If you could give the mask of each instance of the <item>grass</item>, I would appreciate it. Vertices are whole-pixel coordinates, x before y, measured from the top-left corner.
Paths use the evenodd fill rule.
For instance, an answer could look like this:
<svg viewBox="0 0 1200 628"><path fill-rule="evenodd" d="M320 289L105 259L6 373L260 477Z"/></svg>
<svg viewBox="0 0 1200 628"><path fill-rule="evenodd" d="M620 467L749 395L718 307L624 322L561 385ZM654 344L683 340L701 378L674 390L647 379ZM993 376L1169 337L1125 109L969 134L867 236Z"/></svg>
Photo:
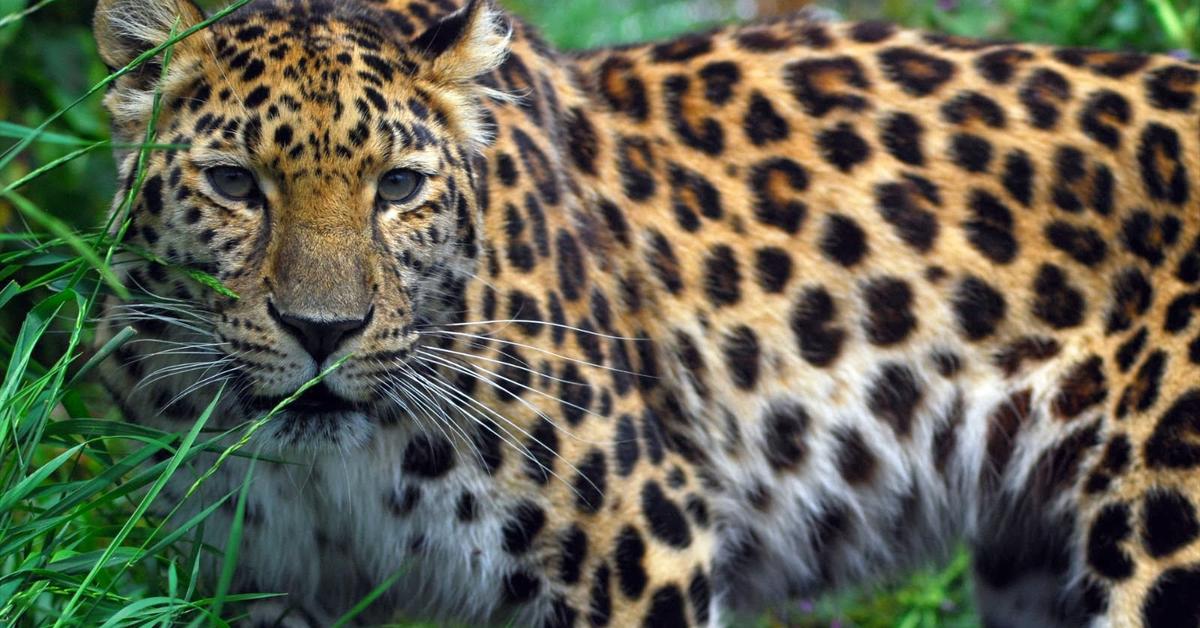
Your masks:
<svg viewBox="0 0 1200 628"><path fill-rule="evenodd" d="M115 188L106 123L97 94L123 70L110 74L97 59L88 28L92 3L73 0L0 0L0 219L8 227L0 236L0 358L7 365L0 386L0 624L22 626L224 625L236 618L237 603L249 597L227 594L241 528L234 524L218 582L201 583L199 560L210 548L188 542L204 526L204 513L180 522L161 492L167 478L181 467L201 465L201 454L244 455L236 448L254 424L233 435L204 429L211 406L185 434L164 433L123 422L95 381L94 365L133 334L129 329L94 351L92 322L99 299L125 291L110 271L111 259L123 247L101 224ZM1154 51L1200 53L1200 3L1183 0L939 0L864 2L846 0L833 6L851 17L882 17L957 34ZM508 0L505 4L542 26L555 44L574 48L662 37L734 18L755 3L744 0ZM973 626L967 559L961 552L948 566L921 571L891 590L841 595L745 621L762 626ZM245 492L237 489L212 506L243 510ZM135 148L143 153L170 148L158 145L152 129ZM130 201L127 197L112 216L119 235ZM195 273L191 278L214 288L212 279Z"/></svg>

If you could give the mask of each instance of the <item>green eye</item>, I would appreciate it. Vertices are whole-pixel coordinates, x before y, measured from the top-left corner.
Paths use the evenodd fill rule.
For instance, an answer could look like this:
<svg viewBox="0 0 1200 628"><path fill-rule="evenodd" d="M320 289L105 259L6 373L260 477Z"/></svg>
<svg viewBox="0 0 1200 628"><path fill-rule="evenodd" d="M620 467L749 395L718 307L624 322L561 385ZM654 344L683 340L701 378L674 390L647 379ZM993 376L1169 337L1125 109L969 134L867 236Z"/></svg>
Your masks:
<svg viewBox="0 0 1200 628"><path fill-rule="evenodd" d="M259 192L256 182L252 173L245 168L229 166L218 166L207 169L206 172L209 182L216 191L225 197L236 200L245 200L257 196Z"/></svg>
<svg viewBox="0 0 1200 628"><path fill-rule="evenodd" d="M412 199L420 189L425 179L424 175L410 169L398 168L387 172L380 178L377 188L378 197L382 201L388 203L401 203Z"/></svg>

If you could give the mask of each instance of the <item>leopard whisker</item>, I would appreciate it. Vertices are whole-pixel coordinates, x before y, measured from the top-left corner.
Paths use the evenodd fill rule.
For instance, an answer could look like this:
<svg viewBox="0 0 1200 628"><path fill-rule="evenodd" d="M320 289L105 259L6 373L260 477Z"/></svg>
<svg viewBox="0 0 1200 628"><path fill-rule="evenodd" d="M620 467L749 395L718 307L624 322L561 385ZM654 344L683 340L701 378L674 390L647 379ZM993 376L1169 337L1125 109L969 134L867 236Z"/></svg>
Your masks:
<svg viewBox="0 0 1200 628"><path fill-rule="evenodd" d="M559 328L582 334L596 336L600 338L641 342L651 342L650 338L642 338L613 335L581 328L574 326L546 321L526 319L494 319L492 320L471 321L467 322L442 324L438 326L443 328L454 327L469 327L493 324L513 324L542 325L553 328Z"/></svg>
<svg viewBox="0 0 1200 628"><path fill-rule="evenodd" d="M432 385L443 392L460 398L489 414L496 417L539 446L543 449L552 453L554 457L562 461L580 476L586 478L572 463L557 452L556 448L550 448L543 442L516 423L470 396L443 382L430 378L422 378L420 381L427 385ZM578 491L552 469L546 467L523 443L517 450L520 453L544 472L552 476L566 486L578 496ZM508 440L504 439L507 445L513 446ZM494 435L495 431L489 429ZM486 423L482 423L486 429ZM592 481L588 479L589 485Z"/></svg>
<svg viewBox="0 0 1200 628"><path fill-rule="evenodd" d="M593 368L626 374L636 377L656 377L582 360L559 354L549 350L535 346L504 339L494 338L462 332L444 331L418 331L417 334L435 336L440 335L458 338L472 338L487 342L496 342L543 353L553 357Z"/></svg>
<svg viewBox="0 0 1200 628"><path fill-rule="evenodd" d="M448 367L466 375L476 375L463 369L467 366L493 376L518 387L551 400L598 418L604 417L588 409L553 395L521 383L494 371L472 363L464 363L465 365L455 365L447 359L432 355L419 348L418 353L442 363ZM493 381L487 380L494 388L500 389L500 386ZM561 431L575 438L573 434L566 430Z"/></svg>

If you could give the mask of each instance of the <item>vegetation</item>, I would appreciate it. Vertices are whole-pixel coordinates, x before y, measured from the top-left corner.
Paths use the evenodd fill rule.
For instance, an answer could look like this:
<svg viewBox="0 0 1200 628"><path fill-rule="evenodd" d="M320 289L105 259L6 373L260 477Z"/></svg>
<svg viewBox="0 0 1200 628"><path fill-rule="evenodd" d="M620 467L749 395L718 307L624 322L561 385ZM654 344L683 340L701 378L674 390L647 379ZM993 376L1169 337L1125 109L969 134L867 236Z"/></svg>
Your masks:
<svg viewBox="0 0 1200 628"><path fill-rule="evenodd" d="M181 465L194 463L198 452L218 450L218 435L205 430L206 412L187 434L165 434L113 420L120 416L95 382L94 364L128 337L121 335L94 351L91 324L99 298L124 292L108 268L120 237L109 237L104 217L114 190L114 170L99 95L114 76L96 57L89 26L92 3L75 0L0 0L0 220L7 228L0 236L0 358L7 366L0 384L0 624L69 626L216 623L234 620L237 598L225 590L237 556L239 526L234 526L220 580L201 584L196 566L204 548L183 542L204 525L203 516L163 526L170 512L148 515L167 478ZM881 17L958 34L1192 54L1200 53L1200 4L1192 0L883 0L846 0L831 7L850 17ZM554 42L565 47L585 47L659 37L751 14L779 2L744 0L508 0L504 3L543 27ZM948 567L921 572L894 590L873 595L854 594L803 604L753 620L760 625L973 626L966 557L960 553ZM109 218L119 234L129 198ZM139 151L161 150L150 131ZM225 497L226 506L241 510L238 490Z"/></svg>

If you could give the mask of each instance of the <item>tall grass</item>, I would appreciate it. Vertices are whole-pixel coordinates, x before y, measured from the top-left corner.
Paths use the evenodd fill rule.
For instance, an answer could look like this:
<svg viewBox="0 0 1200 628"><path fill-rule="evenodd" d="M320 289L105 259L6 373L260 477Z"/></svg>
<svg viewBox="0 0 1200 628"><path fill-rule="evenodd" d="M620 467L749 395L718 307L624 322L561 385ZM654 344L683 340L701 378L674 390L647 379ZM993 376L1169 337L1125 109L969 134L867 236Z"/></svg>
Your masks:
<svg viewBox="0 0 1200 628"><path fill-rule="evenodd" d="M112 268L133 198L126 196L98 229L113 188L114 175L97 94L124 73L161 51L169 64L169 44L110 74L96 60L86 24L91 2L0 0L0 215L10 226L0 237L0 357L7 366L0 387L0 625L33 626L224 625L237 619L238 602L261 596L229 595L228 584L237 559L245 490L234 490L200 513L181 521L163 491L167 479L183 466L200 476L229 455L245 455L238 447L261 421L231 434L206 429L212 405L181 435L124 423L96 383L96 365L136 334L127 328L99 348L93 348L93 322L101 300L127 294ZM1163 51L1200 51L1200 4L1186 0L1040 0L886 1L866 7L848 0L837 6L853 16L879 15L962 34ZM548 28L549 37L562 46L579 47L663 36L736 16L746 1L562 0L509 0L508 4ZM966 557L961 555L948 568L923 571L893 591L871 596L852 595L818 601L754 620L763 625L812 625L841 620L864 626L972 625ZM229 540L220 550L197 542L209 511L229 507L236 513ZM179 148L158 144L152 123L142 142L130 147L144 157L152 151ZM220 565L215 581L206 581L200 562L210 552ZM212 279L194 272L190 278L213 287Z"/></svg>

